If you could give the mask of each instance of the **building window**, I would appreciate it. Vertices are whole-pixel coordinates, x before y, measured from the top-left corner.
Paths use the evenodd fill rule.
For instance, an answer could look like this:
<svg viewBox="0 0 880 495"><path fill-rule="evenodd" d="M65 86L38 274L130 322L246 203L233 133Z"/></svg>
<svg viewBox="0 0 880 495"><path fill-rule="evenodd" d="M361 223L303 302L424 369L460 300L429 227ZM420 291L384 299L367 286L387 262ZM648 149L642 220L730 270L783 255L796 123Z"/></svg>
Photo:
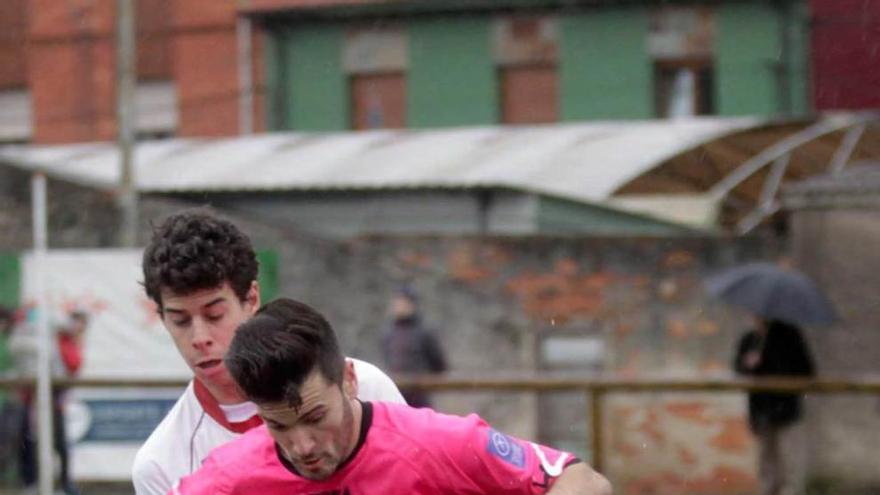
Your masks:
<svg viewBox="0 0 880 495"><path fill-rule="evenodd" d="M500 87L500 113L502 124L528 124L558 122L559 107L557 62L558 56L557 32L555 19L543 16L511 16L497 19L493 27L492 42L493 57L498 68L498 83Z"/></svg>
<svg viewBox="0 0 880 495"><path fill-rule="evenodd" d="M402 73L386 73L384 74L358 74L351 76L352 127L357 130L389 128L405 128L406 102L406 89L405 78Z"/></svg>
<svg viewBox="0 0 880 495"><path fill-rule="evenodd" d="M387 128L401 128L406 126L406 73L408 58L408 40L403 28L394 24L389 25L371 25L367 27L353 27L348 30L344 47L343 64L350 81L351 123L353 129L361 130Z"/></svg>
<svg viewBox="0 0 880 495"><path fill-rule="evenodd" d="M8 90L0 89L0 136L0 144L19 143L26 143L32 139L33 131L33 121L32 100L30 91L23 89L14 89Z"/></svg>
<svg viewBox="0 0 880 495"><path fill-rule="evenodd" d="M135 113L136 119L135 126L138 139L157 139L175 136L179 124L178 105L176 85L173 81L142 81L137 84L135 92Z"/></svg>
<svg viewBox="0 0 880 495"><path fill-rule="evenodd" d="M715 114L713 95L714 80L713 69L710 61L683 61L679 62L667 61L655 62L654 71L654 94L655 114L662 118L671 118Z"/></svg>
<svg viewBox="0 0 880 495"><path fill-rule="evenodd" d="M509 67L500 69L501 99L501 119L504 124L515 124L551 123L558 121L558 102L557 73L556 66L540 65Z"/></svg>
<svg viewBox="0 0 880 495"><path fill-rule="evenodd" d="M713 99L714 87L714 72L713 68L715 28L713 9L702 7L663 7L652 12L648 49L654 64L654 101L656 117L671 118L714 114L715 108Z"/></svg>

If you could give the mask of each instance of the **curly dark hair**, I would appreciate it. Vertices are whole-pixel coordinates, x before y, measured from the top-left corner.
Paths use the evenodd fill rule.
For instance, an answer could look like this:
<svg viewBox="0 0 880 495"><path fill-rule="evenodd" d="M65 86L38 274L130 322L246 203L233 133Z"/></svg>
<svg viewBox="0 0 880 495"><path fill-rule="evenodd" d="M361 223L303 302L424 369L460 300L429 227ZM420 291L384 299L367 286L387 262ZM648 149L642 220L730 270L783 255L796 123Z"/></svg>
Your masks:
<svg viewBox="0 0 880 495"><path fill-rule="evenodd" d="M143 285L148 296L162 309L161 290L166 289L177 295L187 295L199 290L217 288L227 281L238 298L243 302L258 272L258 264L254 250L248 237L229 221L217 217L208 209L201 208L179 212L168 217L158 228L154 228L152 239L144 251L142 263L144 278Z"/></svg>
<svg viewBox="0 0 880 495"><path fill-rule="evenodd" d="M286 402L289 407L299 407L302 402L299 390L312 371L319 370L329 384L342 385L345 363L334 330L321 314L306 304L288 298L279 298L263 306L255 315L240 326L233 339L225 358L227 368L249 400L258 404Z"/></svg>

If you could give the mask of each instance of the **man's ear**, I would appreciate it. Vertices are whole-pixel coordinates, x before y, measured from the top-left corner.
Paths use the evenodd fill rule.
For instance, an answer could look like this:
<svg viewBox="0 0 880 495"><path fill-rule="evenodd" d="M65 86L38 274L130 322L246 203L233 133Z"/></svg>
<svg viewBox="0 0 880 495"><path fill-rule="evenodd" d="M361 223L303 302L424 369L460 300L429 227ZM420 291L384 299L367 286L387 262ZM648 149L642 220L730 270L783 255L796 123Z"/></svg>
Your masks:
<svg viewBox="0 0 880 495"><path fill-rule="evenodd" d="M350 359L346 359L343 375L343 392L349 399L353 399L357 398L359 388L356 374L353 363Z"/></svg>
<svg viewBox="0 0 880 495"><path fill-rule="evenodd" d="M252 316L260 308L261 302L261 298L259 284L255 279L251 284L251 285L246 294L244 304L245 302L246 307Z"/></svg>

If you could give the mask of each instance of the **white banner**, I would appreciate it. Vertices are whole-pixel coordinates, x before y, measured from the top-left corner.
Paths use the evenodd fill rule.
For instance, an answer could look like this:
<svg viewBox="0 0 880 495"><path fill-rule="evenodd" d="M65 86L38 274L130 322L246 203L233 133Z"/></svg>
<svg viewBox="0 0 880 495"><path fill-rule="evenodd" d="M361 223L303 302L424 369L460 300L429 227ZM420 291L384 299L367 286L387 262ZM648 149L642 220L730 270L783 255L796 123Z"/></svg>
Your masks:
<svg viewBox="0 0 880 495"><path fill-rule="evenodd" d="M141 250L64 250L50 252L47 258L46 276L51 308L51 320L53 324L64 317L66 311L78 307L88 311L90 318L84 342L84 363L79 375L84 378L187 378L191 373L178 354L169 336L162 326L154 304L146 296L141 284ZM25 305L34 300L34 257L27 254L23 261L23 300Z"/></svg>
<svg viewBox="0 0 880 495"><path fill-rule="evenodd" d="M46 259L45 273L50 303L50 320L53 326L61 322L67 312L74 308L84 309L91 316L84 339L83 365L78 376L85 378L173 378L188 379L191 374L162 326L154 304L146 296L142 286L141 250L73 250L51 251ZM118 389L76 389L69 394L66 422L67 432L72 444L71 461L74 478L93 480L128 480L135 451L165 414L182 390ZM22 270L22 301L26 306L34 301L35 282L34 256L24 255ZM21 329L25 333L31 331L27 324Z"/></svg>

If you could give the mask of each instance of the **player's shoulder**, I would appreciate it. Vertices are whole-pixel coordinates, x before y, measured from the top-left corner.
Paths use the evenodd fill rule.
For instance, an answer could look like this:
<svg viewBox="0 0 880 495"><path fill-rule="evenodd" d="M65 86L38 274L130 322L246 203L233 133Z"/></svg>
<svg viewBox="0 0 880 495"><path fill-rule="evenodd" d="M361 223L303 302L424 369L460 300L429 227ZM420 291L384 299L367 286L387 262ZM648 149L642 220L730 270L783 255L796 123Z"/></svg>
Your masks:
<svg viewBox="0 0 880 495"><path fill-rule="evenodd" d="M191 383L136 453L132 467L132 477L136 486L143 483L152 483L158 480L174 478L177 474L170 472L184 460L176 458L187 451L187 440L191 435L187 434L187 429L191 433L199 411Z"/></svg>
<svg viewBox="0 0 880 495"><path fill-rule="evenodd" d="M368 401L380 401L404 404L405 402L399 390L390 377L378 367L368 362L354 358L348 357L347 359L353 363L359 386L358 396L361 400Z"/></svg>
<svg viewBox="0 0 880 495"><path fill-rule="evenodd" d="M460 416L441 413L428 408L413 408L405 405L384 403L373 403L374 426L385 433L404 438L423 444L430 444L447 445L451 440L468 438L487 424L477 415Z"/></svg>
<svg viewBox="0 0 880 495"><path fill-rule="evenodd" d="M203 410L195 396L192 381L185 390L142 446L141 451L164 450L170 446L182 442L186 442L188 438L187 431L192 432L202 415Z"/></svg>
<svg viewBox="0 0 880 495"><path fill-rule="evenodd" d="M352 362L357 376L360 381L380 379L389 379L385 373L380 368L373 364L363 360L351 357L347 357L346 359Z"/></svg>
<svg viewBox="0 0 880 495"><path fill-rule="evenodd" d="M426 408L417 409L396 404L382 403L373 403L373 419L368 438L371 450L379 458L387 457L393 459L402 466L406 465L420 476L433 479L442 486L456 483L448 477L449 472L458 470L452 467L473 462L475 445L485 444L486 430L479 427L486 424L476 415L470 415L465 417L442 414Z"/></svg>

